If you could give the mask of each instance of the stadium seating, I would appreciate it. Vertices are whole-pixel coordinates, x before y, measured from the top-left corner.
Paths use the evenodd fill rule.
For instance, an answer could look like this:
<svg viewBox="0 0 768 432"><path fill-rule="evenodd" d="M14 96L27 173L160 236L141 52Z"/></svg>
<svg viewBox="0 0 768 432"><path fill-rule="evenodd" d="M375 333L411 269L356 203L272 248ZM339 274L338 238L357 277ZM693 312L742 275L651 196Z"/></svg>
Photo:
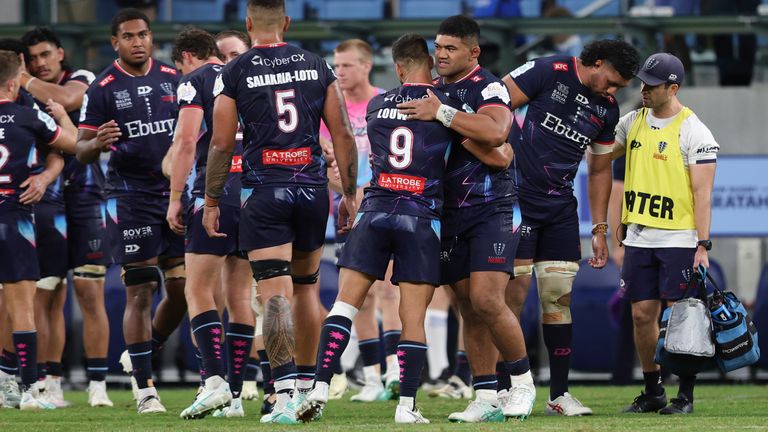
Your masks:
<svg viewBox="0 0 768 432"><path fill-rule="evenodd" d="M318 18L322 20L342 20L347 19L376 20L383 19L384 15L384 0L328 0L324 1L315 1L313 6L317 8Z"/></svg>
<svg viewBox="0 0 768 432"><path fill-rule="evenodd" d="M597 270L592 268L584 261L580 264L580 269L574 282L571 306L573 321L573 336L571 364L571 368L575 370L608 372L613 368L616 339L616 329L609 316L608 303L612 295L618 287L620 276L619 268L610 259L605 269Z"/></svg>
<svg viewBox="0 0 768 432"><path fill-rule="evenodd" d="M229 0L186 0L182 1L176 0L172 2L172 20L180 22L199 22L224 21L224 13L225 5ZM169 20L164 16L165 7L159 9L161 20Z"/></svg>
<svg viewBox="0 0 768 432"><path fill-rule="evenodd" d="M752 312L752 318L758 330L759 340L759 345L761 349L761 357L757 364L758 368L768 369L768 264L762 270L758 283L757 294L754 308Z"/></svg>
<svg viewBox="0 0 768 432"><path fill-rule="evenodd" d="M463 5L461 0L400 0L400 18L411 19L418 19L422 18L435 19L443 19L449 16L461 14Z"/></svg>

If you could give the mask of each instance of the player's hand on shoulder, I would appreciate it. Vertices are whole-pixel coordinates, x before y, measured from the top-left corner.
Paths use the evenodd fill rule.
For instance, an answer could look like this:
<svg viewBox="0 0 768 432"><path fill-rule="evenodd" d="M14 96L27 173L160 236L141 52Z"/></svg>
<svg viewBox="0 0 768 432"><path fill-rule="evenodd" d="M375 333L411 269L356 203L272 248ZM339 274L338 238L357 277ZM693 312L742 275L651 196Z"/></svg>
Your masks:
<svg viewBox="0 0 768 432"><path fill-rule="evenodd" d="M436 119L436 114L442 103L438 97L429 89L427 89L428 98L417 99L398 104L397 107L401 113L407 116L408 120L417 120L432 121Z"/></svg>
<svg viewBox="0 0 768 432"><path fill-rule="evenodd" d="M122 134L116 121L111 120L98 127L96 138L102 151L108 151L111 145L118 141Z"/></svg>

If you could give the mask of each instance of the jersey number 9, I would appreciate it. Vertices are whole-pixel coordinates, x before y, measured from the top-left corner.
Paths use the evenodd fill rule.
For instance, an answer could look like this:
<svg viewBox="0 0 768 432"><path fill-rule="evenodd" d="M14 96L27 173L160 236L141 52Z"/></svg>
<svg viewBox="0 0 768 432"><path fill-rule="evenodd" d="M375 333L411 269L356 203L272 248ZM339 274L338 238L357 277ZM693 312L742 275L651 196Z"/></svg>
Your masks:
<svg viewBox="0 0 768 432"><path fill-rule="evenodd" d="M414 139L413 133L408 127L399 127L394 129L390 137L390 152L391 154L388 159L391 166L397 169L404 169L411 165Z"/></svg>

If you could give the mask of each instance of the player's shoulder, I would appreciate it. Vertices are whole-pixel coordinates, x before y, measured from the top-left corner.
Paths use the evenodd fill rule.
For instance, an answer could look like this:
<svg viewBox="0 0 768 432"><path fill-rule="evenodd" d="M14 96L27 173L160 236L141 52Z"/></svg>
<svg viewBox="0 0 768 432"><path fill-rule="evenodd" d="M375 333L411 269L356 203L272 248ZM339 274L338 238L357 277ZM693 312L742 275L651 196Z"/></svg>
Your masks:
<svg viewBox="0 0 768 432"><path fill-rule="evenodd" d="M177 69L161 61L151 58L150 61L152 62L151 69L151 73L155 74L158 76L173 80L178 81L180 77L180 74Z"/></svg>
<svg viewBox="0 0 768 432"><path fill-rule="evenodd" d="M104 89L110 87L118 78L122 72L118 68L114 60L112 63L102 70L99 74L95 76L94 82L95 84L92 88L97 90L100 89Z"/></svg>
<svg viewBox="0 0 768 432"><path fill-rule="evenodd" d="M79 82L84 84L89 85L95 81L96 77L93 72L85 69L78 69L70 72L66 79L67 82L72 81Z"/></svg>

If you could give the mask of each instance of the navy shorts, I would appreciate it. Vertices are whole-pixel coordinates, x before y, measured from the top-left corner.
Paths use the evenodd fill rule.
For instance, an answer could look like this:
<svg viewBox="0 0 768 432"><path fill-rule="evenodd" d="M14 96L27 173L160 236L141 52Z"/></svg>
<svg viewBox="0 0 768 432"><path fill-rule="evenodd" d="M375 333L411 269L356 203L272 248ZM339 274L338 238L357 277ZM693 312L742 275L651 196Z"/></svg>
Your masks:
<svg viewBox="0 0 768 432"><path fill-rule="evenodd" d="M621 283L630 301L655 300L659 299L670 300L677 300L685 296L689 281L693 274L693 264L696 248L646 248L625 246L625 252ZM692 292L689 296L696 294Z"/></svg>
<svg viewBox="0 0 768 432"><path fill-rule="evenodd" d="M266 185L256 188L243 188L241 192L242 207L241 212L241 227L239 235L240 248L245 251L272 247L292 242L293 249L305 252L310 252L318 249L324 245L326 225L329 213L329 197L327 187L289 186L272 186Z"/></svg>
<svg viewBox="0 0 768 432"><path fill-rule="evenodd" d="M2 208L7 206L0 206L0 283L6 283L31 280L36 281L40 279L40 275L35 234L35 224L32 212L28 210Z"/></svg>
<svg viewBox="0 0 768 432"><path fill-rule="evenodd" d="M107 228L110 248L113 261L118 264L127 264L151 259L160 256L171 258L184 256L184 236L173 233L167 223L166 216L168 201L168 197L137 196L133 195L111 198L107 199Z"/></svg>
<svg viewBox="0 0 768 432"><path fill-rule="evenodd" d="M67 240L69 255L69 264L72 269L86 264L107 265L111 262L110 255L107 249L106 204L100 193L79 192L70 194L65 193L67 229Z"/></svg>
<svg viewBox="0 0 768 432"><path fill-rule="evenodd" d="M35 205L33 210L35 219L38 259L41 278L50 277L66 277L69 269L67 235L68 230L64 202L57 202L41 201Z"/></svg>
<svg viewBox="0 0 768 432"><path fill-rule="evenodd" d="M422 217L375 212L358 213L354 225L341 249L338 266L358 271L375 277L379 280L383 280L390 260L394 260L391 282L396 285L402 282L427 283L437 287L440 281L440 221Z"/></svg>
<svg viewBox="0 0 768 432"><path fill-rule="evenodd" d="M581 257L581 251L578 216L577 211L578 203L575 197L541 198L521 195L519 197L519 203L522 214L522 220L520 230L520 242L516 255L517 259L540 261L544 260L553 261L579 261Z"/></svg>
<svg viewBox="0 0 768 432"><path fill-rule="evenodd" d="M203 215L204 199L196 196L187 208L186 217L185 252L190 253L223 256L238 254L239 250L238 244L240 207L220 203L219 232L226 234L227 238L212 238L208 236L202 223Z"/></svg>
<svg viewBox="0 0 768 432"><path fill-rule="evenodd" d="M443 216L443 229L441 243L441 284L451 284L469 277L472 272L490 271L507 273L513 275L514 259L519 240L520 210L515 203L505 200L472 207L445 210Z"/></svg>

